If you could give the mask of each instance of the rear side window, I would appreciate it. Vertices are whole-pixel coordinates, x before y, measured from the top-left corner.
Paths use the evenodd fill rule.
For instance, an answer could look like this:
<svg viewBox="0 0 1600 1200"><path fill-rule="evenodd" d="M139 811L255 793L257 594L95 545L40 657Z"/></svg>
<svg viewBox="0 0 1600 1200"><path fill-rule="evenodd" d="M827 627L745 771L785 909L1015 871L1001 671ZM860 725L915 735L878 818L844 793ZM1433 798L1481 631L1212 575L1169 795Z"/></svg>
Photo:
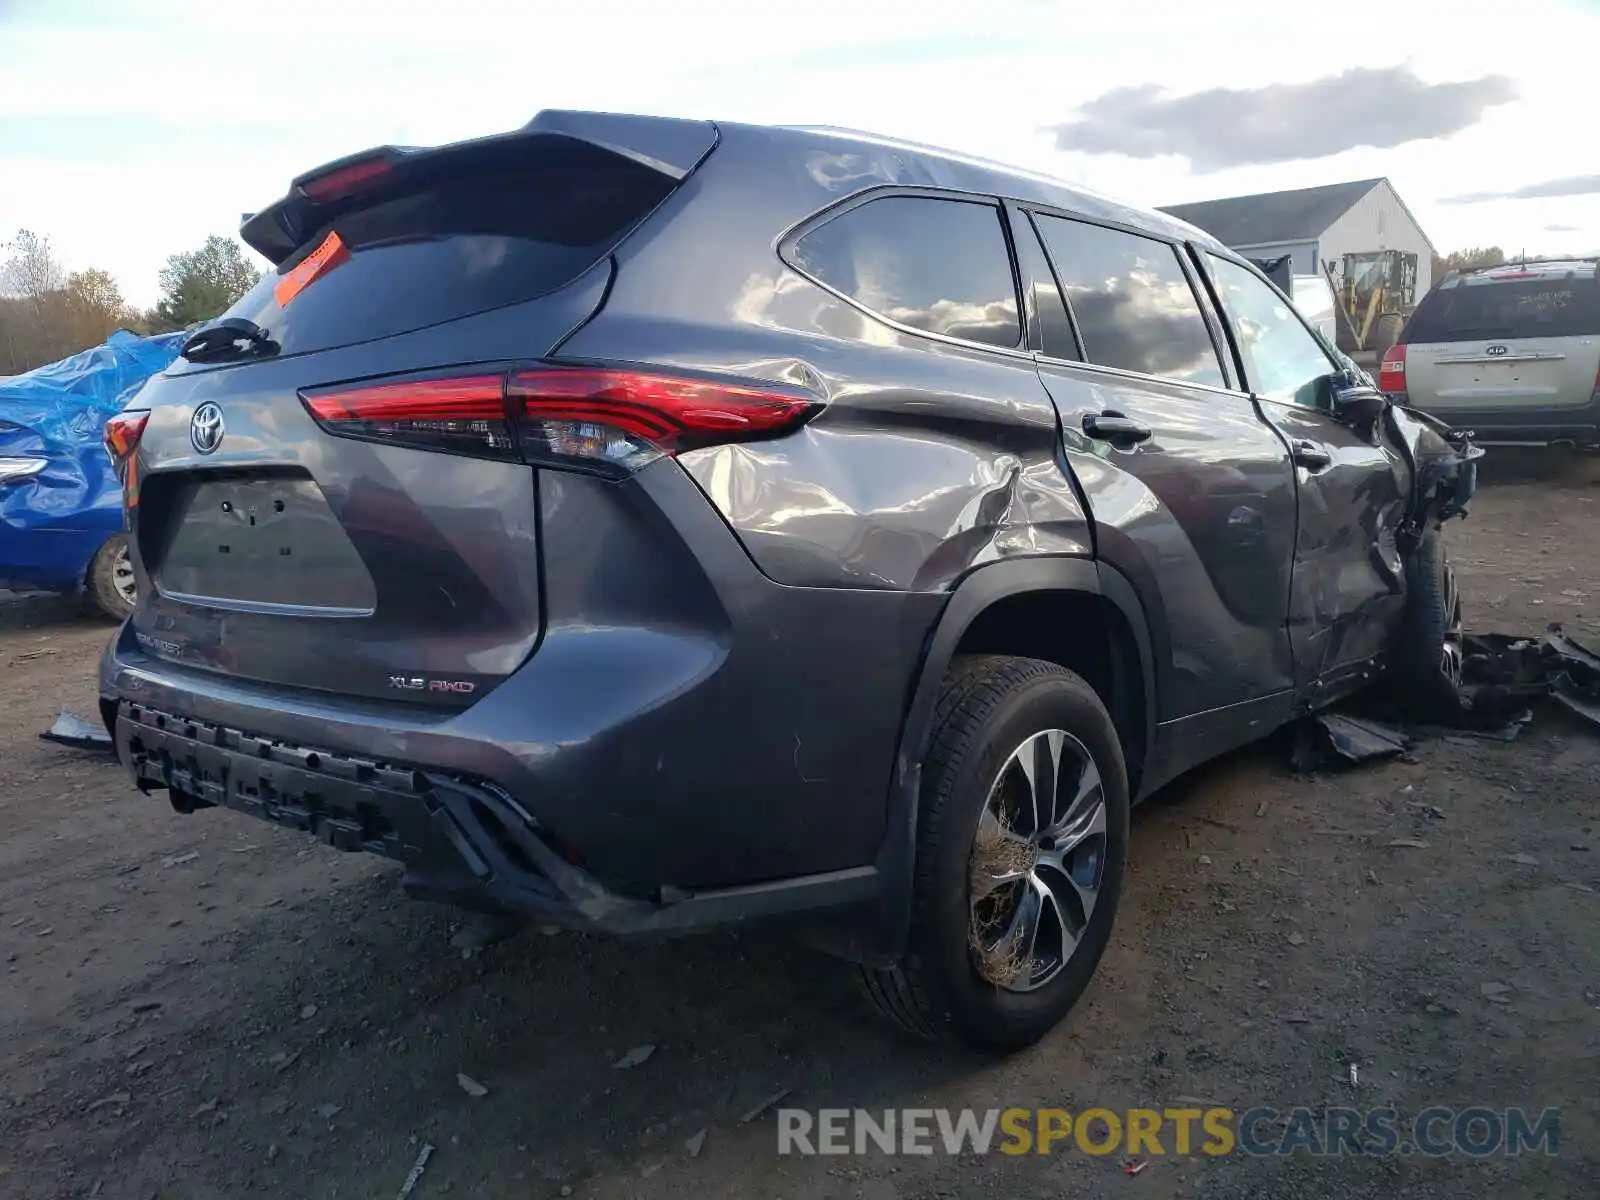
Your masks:
<svg viewBox="0 0 1600 1200"><path fill-rule="evenodd" d="M533 161L458 172L378 195L372 205L341 214L235 304L228 315L245 317L265 328L284 354L321 350L397 334L529 299L561 287L589 268L672 189L666 176L610 155L581 157L547 151ZM321 245L335 232L350 255L279 306L276 285Z"/></svg>
<svg viewBox="0 0 1600 1200"><path fill-rule="evenodd" d="M1505 338L1600 336L1600 285L1593 274L1574 279L1554 278L1474 282L1470 278L1430 292L1413 315L1401 338L1407 343L1434 343Z"/></svg>
<svg viewBox="0 0 1600 1200"><path fill-rule="evenodd" d="M789 253L795 266L871 311L913 329L1005 348L1017 347L1022 339L1016 288L998 207L982 203L914 196L886 196L852 208L802 236Z"/></svg>
<svg viewBox="0 0 1600 1200"><path fill-rule="evenodd" d="M1074 220L1038 215L1035 219L1078 328L1086 362L1187 382L1221 387L1227 384L1199 304L1172 244Z"/></svg>

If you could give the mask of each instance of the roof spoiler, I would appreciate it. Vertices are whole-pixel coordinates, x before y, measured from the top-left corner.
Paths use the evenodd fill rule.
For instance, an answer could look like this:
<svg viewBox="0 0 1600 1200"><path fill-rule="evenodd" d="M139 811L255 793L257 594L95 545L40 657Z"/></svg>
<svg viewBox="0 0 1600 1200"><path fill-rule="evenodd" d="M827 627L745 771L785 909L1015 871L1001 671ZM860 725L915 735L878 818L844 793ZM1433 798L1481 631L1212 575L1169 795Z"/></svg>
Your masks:
<svg viewBox="0 0 1600 1200"><path fill-rule="evenodd" d="M534 140L544 140L611 154L657 172L677 182L685 178L716 146L719 131L712 122L546 109L517 131L432 147L380 146L338 159L295 177L284 197L242 220L241 239L277 266L301 248L349 198L402 172L409 174L453 157L489 155L525 147Z"/></svg>

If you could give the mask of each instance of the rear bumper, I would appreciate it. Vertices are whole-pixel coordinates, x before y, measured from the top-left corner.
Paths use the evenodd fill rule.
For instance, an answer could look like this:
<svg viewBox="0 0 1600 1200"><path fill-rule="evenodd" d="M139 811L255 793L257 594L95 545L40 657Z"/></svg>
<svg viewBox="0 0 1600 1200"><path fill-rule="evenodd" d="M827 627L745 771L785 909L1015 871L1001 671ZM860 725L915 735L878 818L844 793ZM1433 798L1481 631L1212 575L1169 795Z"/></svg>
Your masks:
<svg viewBox="0 0 1600 1200"><path fill-rule="evenodd" d="M1600 447L1600 393L1596 393L1585 406L1514 406L1487 408L1455 408L1437 405L1417 406L1422 411L1455 428L1474 431L1474 441L1481 445L1506 444L1536 445L1570 443L1582 448ZM1415 399L1400 395L1397 402L1415 404Z"/></svg>
<svg viewBox="0 0 1600 1200"><path fill-rule="evenodd" d="M334 846L383 854L407 864L407 887L419 895L607 932L670 932L783 913L839 908L875 898L898 736L926 639L947 598L942 594L785 587L764 577L696 486L675 464L663 463L627 485L644 493L624 507L617 484L543 472L542 511L563 517L544 537L546 626L539 649L521 668L466 710L451 712L244 682L158 656L129 623L101 660L101 703L124 763L143 789L170 788L177 808L213 803L312 833Z"/></svg>
<svg viewBox="0 0 1600 1200"><path fill-rule="evenodd" d="M570 928L610 934L671 934L789 913L818 911L869 902L877 896L878 872L870 866L750 886L683 892L667 890L647 899L619 894L567 859L547 841L535 817L494 784L259 738L240 730L184 718L124 701L112 711L116 750L141 789L169 789L180 812L216 805L306 833L337 849L372 852L404 863L404 888L414 896L473 908L511 912Z"/></svg>

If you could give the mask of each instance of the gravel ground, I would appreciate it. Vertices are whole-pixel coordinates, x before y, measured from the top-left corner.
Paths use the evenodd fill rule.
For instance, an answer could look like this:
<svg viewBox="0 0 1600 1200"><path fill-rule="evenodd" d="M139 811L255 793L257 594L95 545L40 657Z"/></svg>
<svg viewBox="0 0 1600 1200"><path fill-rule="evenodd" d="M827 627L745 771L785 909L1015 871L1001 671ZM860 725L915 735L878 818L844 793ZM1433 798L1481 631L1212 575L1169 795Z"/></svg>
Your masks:
<svg viewBox="0 0 1600 1200"><path fill-rule="evenodd" d="M0 605L0 656L8 683L0 746L10 776L0 807L0 1192L8 1197L395 1196L424 1143L436 1148L412 1196L845 1198L1028 1197L1593 1196L1600 1171L1595 1065L1600 1058L1600 734L1552 710L1514 744L1457 738L1424 743L1410 759L1308 780L1289 774L1282 745L1268 743L1187 777L1135 813L1130 879L1113 944L1081 1008L1039 1048L1000 1063L930 1050L877 1025L856 993L849 970L764 933L638 946L530 932L467 958L450 944L455 915L399 897L392 865L340 853L225 811L178 817L159 798L140 798L111 763L36 739L63 705L92 714L94 660L110 629L49 599ZM796 1107L1169 1107L1190 1096L1241 1111L1256 1105L1561 1108L1560 1153L1482 1159L1161 1156L1130 1178L1119 1155L779 1157L774 1115L739 1117L783 1087ZM1449 534L1475 629L1536 632L1555 619L1600 645L1600 492L1502 476ZM655 1047L632 1068L613 1067L631 1048Z"/></svg>

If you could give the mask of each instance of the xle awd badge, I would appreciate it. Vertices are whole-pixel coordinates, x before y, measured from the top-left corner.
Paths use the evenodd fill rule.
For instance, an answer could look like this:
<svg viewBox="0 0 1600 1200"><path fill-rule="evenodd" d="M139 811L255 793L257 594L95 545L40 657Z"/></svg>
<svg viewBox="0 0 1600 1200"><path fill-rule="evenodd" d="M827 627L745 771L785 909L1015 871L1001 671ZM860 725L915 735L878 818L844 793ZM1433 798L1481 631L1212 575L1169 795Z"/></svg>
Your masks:
<svg viewBox="0 0 1600 1200"><path fill-rule="evenodd" d="M472 694L477 686L473 681L437 679L400 675L390 675L389 680L389 688L411 691L424 690L437 693L450 693L462 695Z"/></svg>
<svg viewBox="0 0 1600 1200"><path fill-rule="evenodd" d="M197 452L203 454L211 454L221 446L225 431L223 413L218 404L209 401L203 403L196 408L192 416L190 430L191 443Z"/></svg>

